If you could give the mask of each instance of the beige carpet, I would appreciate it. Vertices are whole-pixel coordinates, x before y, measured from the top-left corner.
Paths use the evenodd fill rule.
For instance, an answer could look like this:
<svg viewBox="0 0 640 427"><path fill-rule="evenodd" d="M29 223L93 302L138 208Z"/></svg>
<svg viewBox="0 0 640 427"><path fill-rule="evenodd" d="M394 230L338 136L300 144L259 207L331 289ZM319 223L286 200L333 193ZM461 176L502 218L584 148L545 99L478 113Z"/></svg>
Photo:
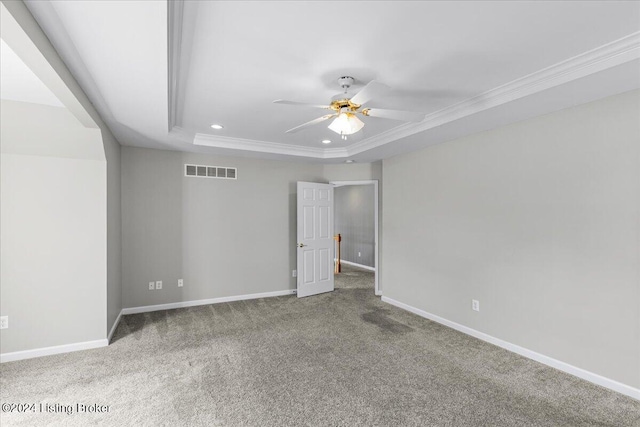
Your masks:
<svg viewBox="0 0 640 427"><path fill-rule="evenodd" d="M4 364L0 366L1 403L43 403L64 405L89 404L109 405L109 413L0 413L2 426L100 426L541 426L640 426L640 403L411 314L381 302L373 293L372 274L347 267L339 278L335 292L302 299L290 296L124 316L112 344L106 348Z"/></svg>

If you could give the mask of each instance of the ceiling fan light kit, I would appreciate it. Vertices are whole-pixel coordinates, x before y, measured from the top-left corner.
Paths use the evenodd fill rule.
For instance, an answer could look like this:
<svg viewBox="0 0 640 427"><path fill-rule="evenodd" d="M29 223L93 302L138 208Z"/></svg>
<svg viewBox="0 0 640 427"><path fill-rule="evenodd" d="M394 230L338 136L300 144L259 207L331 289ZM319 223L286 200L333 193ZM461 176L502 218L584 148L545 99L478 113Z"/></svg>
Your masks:
<svg viewBox="0 0 640 427"><path fill-rule="evenodd" d="M424 114L416 112L371 108L361 109L363 105L372 99L384 95L390 91L389 87L379 82L372 80L356 94L352 96L347 92L356 80L350 76L343 76L338 79L339 86L343 89L343 93L333 96L329 105L310 104L284 100L275 100L274 103L325 109L333 112L286 131L286 133L297 132L330 119L334 119L328 128L340 135L342 139L346 140L347 136L359 132L365 125L356 115L360 114L368 117L390 119L409 122L417 122L424 119Z"/></svg>
<svg viewBox="0 0 640 427"><path fill-rule="evenodd" d="M358 119L354 113L346 112L341 112L333 121L328 127L328 128L337 133L340 134L342 139L346 139L347 135L351 135L359 131L364 127L364 123L359 119Z"/></svg>

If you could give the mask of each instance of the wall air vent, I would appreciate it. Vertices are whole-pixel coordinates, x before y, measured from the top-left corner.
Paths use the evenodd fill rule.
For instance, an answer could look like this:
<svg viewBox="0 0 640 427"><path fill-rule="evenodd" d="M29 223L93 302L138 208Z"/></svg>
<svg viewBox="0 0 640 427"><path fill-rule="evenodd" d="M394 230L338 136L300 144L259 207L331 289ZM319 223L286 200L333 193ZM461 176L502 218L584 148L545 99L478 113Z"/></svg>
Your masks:
<svg viewBox="0 0 640 427"><path fill-rule="evenodd" d="M221 179L237 179L237 168L214 166L197 165L189 164L185 164L185 176L190 177L212 178Z"/></svg>

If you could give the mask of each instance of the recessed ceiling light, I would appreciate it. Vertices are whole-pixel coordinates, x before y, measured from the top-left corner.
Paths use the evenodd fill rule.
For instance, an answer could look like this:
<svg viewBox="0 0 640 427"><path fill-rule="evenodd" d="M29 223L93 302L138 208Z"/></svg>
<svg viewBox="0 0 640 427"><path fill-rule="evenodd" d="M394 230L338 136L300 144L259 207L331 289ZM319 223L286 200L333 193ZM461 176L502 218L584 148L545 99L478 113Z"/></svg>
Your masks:
<svg viewBox="0 0 640 427"><path fill-rule="evenodd" d="M351 160L346 160L345 163L349 164L354 163L354 160L349 159Z"/></svg>
<svg viewBox="0 0 640 427"><path fill-rule="evenodd" d="M327 144L331 143L331 140L326 139L321 141L323 144Z"/></svg>
<svg viewBox="0 0 640 427"><path fill-rule="evenodd" d="M218 130L223 129L223 126L219 124L213 124L212 123L211 128Z"/></svg>

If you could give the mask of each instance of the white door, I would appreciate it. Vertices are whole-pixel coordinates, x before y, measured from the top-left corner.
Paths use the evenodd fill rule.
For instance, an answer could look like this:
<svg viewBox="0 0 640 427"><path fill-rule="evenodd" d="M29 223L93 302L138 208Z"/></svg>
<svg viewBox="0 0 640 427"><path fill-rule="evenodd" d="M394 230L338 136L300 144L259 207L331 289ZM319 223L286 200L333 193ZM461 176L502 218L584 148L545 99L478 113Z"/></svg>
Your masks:
<svg viewBox="0 0 640 427"><path fill-rule="evenodd" d="M297 182L297 268L298 272L297 287L297 297L304 297L334 290L334 242L332 234L333 228L333 185L307 182Z"/></svg>

